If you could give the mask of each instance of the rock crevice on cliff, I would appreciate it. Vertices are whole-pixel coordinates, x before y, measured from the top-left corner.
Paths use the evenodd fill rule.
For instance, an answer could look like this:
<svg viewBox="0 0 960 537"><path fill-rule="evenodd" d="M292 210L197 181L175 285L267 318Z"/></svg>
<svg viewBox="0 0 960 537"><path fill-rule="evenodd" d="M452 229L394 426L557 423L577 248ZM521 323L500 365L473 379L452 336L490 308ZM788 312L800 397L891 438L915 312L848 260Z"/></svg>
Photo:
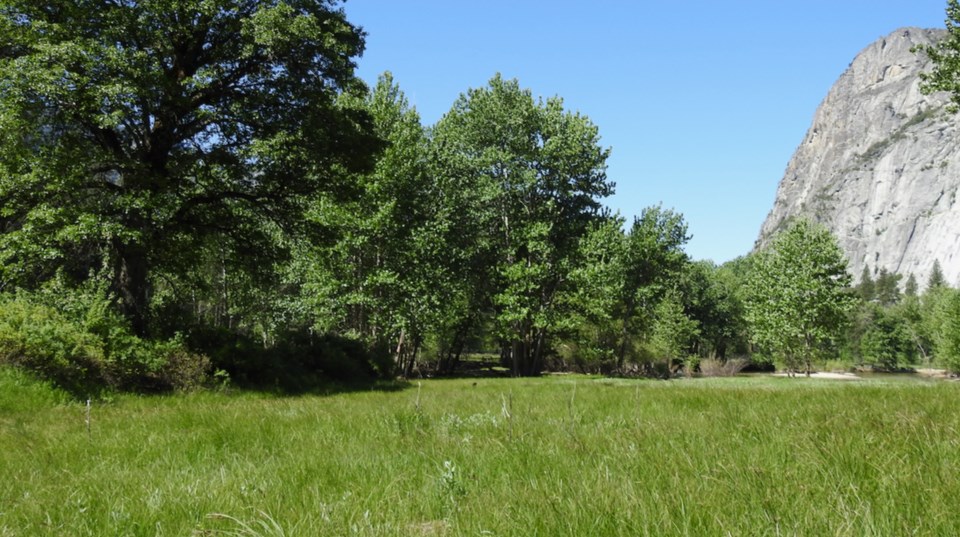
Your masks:
<svg viewBox="0 0 960 537"><path fill-rule="evenodd" d="M930 69L928 58L911 50L914 46L936 42L945 35L943 30L903 28L868 46L856 57L815 112L813 123L788 165L779 186L774 206L762 227L756 247L762 247L793 218L803 216L825 225L836 235L849 260L851 273L858 276L866 264L874 271L882 269L904 275L913 274L922 285L938 259L949 284L960 284L960 207L957 203L957 191L960 186L960 133L957 114L947 112L947 94L922 95L919 88L919 74Z"/></svg>

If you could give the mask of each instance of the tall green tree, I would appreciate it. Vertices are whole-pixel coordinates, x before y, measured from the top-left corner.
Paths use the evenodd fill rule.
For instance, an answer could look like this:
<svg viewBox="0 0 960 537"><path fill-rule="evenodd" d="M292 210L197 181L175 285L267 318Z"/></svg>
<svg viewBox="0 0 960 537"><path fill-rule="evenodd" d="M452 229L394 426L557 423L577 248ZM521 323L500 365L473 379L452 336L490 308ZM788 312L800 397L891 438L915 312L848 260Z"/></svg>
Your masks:
<svg viewBox="0 0 960 537"><path fill-rule="evenodd" d="M649 329L648 339L651 347L658 357L664 359L660 363L664 365L660 370L661 374L671 374L675 362L689 357L696 341L700 336L701 332L700 322L690 317L685 311L678 291L670 288L655 306L652 325ZM652 371L657 371L658 367L652 367Z"/></svg>
<svg viewBox="0 0 960 537"><path fill-rule="evenodd" d="M435 322L443 295L448 290L441 251L444 238L437 228L441 220L436 207L437 188L428 171L428 140L418 114L409 103L389 72L381 75L375 88L363 100L350 96L348 106L367 111L372 118L376 135L388 144L371 172L357 175L355 182L361 190L357 200L318 208L312 216L326 228L335 230L338 238L334 244L318 246L308 257L306 299L313 304L317 315L316 323L321 329L357 336L370 344L390 350L400 370L408 373L429 329Z"/></svg>
<svg viewBox="0 0 960 537"><path fill-rule="evenodd" d="M52 268L65 267L80 272L106 265L122 310L138 333L146 333L153 276L157 270L184 272L195 266L202 248L214 241L245 259L277 251L277 234L304 231L304 210L319 193L338 198L351 191L344 171L366 169L379 146L365 113L336 106L339 94L364 90L354 73L354 60L364 49L363 31L348 22L335 2L308 0L232 0L64 1L4 0L0 3L0 216L0 279L15 285L27 284L31 274L47 275Z"/></svg>
<svg viewBox="0 0 960 537"><path fill-rule="evenodd" d="M682 215L671 210L664 209L660 206L652 206L644 209L634 221L627 235L623 263L624 281L619 312L622 332L618 354L618 365L622 369L626 362L635 338L644 339L654 322L656 309L667 293L678 286L681 272L689 261L683 247L690 238Z"/></svg>
<svg viewBox="0 0 960 537"><path fill-rule="evenodd" d="M569 280L573 289L563 297L566 303L563 307L570 312L570 326L562 342L560 352L561 357L571 362L585 372L613 372L618 366L619 341L622 334L620 312L625 285L625 259L626 241L623 218L618 215L599 221L580 242L579 261L571 272Z"/></svg>
<svg viewBox="0 0 960 537"><path fill-rule="evenodd" d="M940 91L950 92L954 112L960 107L960 0L948 0L946 10L946 22L947 36L937 44L919 46L916 50L924 54L933 61L933 70L928 73L921 73L921 91L928 94Z"/></svg>
<svg viewBox="0 0 960 537"><path fill-rule="evenodd" d="M918 297L918 284L914 275L910 273L904 287L904 297Z"/></svg>
<svg viewBox="0 0 960 537"><path fill-rule="evenodd" d="M715 351L718 345L724 349L734 330L728 331L724 327L734 325L737 314L723 287L712 279L712 263L690 263L682 248L688 239L687 228L682 215L658 206L644 208L626 234L622 229L623 221L613 217L597 227L582 241L580 261L570 277L576 291L569 295L575 328L574 348L581 354L572 356L581 365L593 365L592 369L625 372L639 366L642 371L652 374L665 374L670 369L658 366L693 353Z"/></svg>
<svg viewBox="0 0 960 537"><path fill-rule="evenodd" d="M709 261L692 262L683 270L680 282L680 292L686 314L699 323L698 338L692 351L701 356L723 360L733 356L745 356L749 350L747 331L744 319L743 304L738 292L743 274L739 273L738 261L733 261L719 268Z"/></svg>
<svg viewBox="0 0 960 537"><path fill-rule="evenodd" d="M875 300L877 291L876 284L873 279L868 265L865 264L861 273L859 284L857 286L857 290L864 302L871 302Z"/></svg>
<svg viewBox="0 0 960 537"><path fill-rule="evenodd" d="M880 270L875 283L875 296L878 303L884 306L890 306L899 303L901 297L901 293L899 287L899 283L903 276L899 274L888 272L885 268Z"/></svg>
<svg viewBox="0 0 960 537"><path fill-rule="evenodd" d="M905 293L904 301L898 307L898 314L903 320L903 325L912 343L915 354L923 360L924 364L929 365L933 343L929 332L926 328L925 317L925 304L921 297L916 294ZM909 288L909 279L907 287Z"/></svg>
<svg viewBox="0 0 960 537"><path fill-rule="evenodd" d="M938 297L934 300L929 322L934 343L934 351L937 362L953 373L960 373L960 290L945 288L937 292Z"/></svg>
<svg viewBox="0 0 960 537"><path fill-rule="evenodd" d="M869 309L870 317L870 322L860 340L861 354L865 362L869 363L878 368L886 370L895 370L907 364L914 362L919 351L907 320L903 314L903 309L894 307L883 307L873 304L865 306Z"/></svg>
<svg viewBox="0 0 960 537"><path fill-rule="evenodd" d="M851 278L847 271L847 262L835 239L828 230L804 220L799 220L776 237L768 250L758 253L748 281L746 312L754 342L781 357L791 370L802 368L809 374L814 359L819 352L839 339L856 301L849 289Z"/></svg>
<svg viewBox="0 0 960 537"><path fill-rule="evenodd" d="M946 279L943 273L939 260L935 260L928 278L926 289L925 291L928 291L947 287Z"/></svg>
<svg viewBox="0 0 960 537"><path fill-rule="evenodd" d="M460 221L464 237L470 237L469 265L480 270L476 286L490 289L490 306L505 358L517 375L535 375L541 371L551 336L565 320L557 299L565 290L580 240L604 212L600 200L613 192L613 185L606 177L606 160L610 151L600 146L598 128L584 116L566 111L560 98L536 99L515 80L504 80L497 74L485 88L472 89L460 97L433 130L447 194L467 221Z"/></svg>

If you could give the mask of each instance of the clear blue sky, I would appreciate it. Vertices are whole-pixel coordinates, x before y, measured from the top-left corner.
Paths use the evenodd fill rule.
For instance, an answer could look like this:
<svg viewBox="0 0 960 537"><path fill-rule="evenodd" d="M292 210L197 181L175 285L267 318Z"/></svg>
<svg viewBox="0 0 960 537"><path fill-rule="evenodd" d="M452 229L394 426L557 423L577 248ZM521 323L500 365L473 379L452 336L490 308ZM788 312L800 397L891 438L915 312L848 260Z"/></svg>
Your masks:
<svg viewBox="0 0 960 537"><path fill-rule="evenodd" d="M388 69L428 126L436 122L467 88L484 86L496 72L515 79L538 96L561 96L567 109L582 112L599 126L603 145L613 148L607 175L617 184L615 195L605 201L629 219L645 207L660 203L683 214L693 237L686 249L693 258L723 262L748 252L774 199L776 188L791 155L804 136L820 101L857 53L873 41L903 26L943 27L946 0L775 0L685 1L656 0L575 2L564 0L349 0L344 6L349 20L367 30L367 50L359 62L359 75L370 83Z"/></svg>

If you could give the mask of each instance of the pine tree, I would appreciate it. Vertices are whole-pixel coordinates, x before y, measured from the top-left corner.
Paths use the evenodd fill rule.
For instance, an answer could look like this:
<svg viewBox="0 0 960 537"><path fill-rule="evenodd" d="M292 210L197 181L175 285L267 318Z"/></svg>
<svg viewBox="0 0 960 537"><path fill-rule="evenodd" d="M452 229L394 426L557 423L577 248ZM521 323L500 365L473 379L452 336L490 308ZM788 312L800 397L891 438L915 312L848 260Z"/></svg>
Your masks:
<svg viewBox="0 0 960 537"><path fill-rule="evenodd" d="M934 289L942 288L947 286L945 277L942 271L939 260L935 260L927 283L927 291Z"/></svg>
<svg viewBox="0 0 960 537"><path fill-rule="evenodd" d="M874 300L876 296L876 286L871 276L869 266L865 264L862 271L859 284L857 290L860 295L865 302L870 302Z"/></svg>

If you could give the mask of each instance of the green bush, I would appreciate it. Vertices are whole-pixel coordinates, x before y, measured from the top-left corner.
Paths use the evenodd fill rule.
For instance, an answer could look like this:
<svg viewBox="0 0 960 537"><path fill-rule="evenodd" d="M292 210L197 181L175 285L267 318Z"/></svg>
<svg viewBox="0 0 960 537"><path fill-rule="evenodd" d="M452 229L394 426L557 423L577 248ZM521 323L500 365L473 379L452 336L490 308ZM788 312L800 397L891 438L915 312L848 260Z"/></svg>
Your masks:
<svg viewBox="0 0 960 537"><path fill-rule="evenodd" d="M865 361L877 369L889 371L895 371L904 366L916 362L916 350L904 320L890 312L878 307L873 315L873 322L866 330L861 339L861 355Z"/></svg>
<svg viewBox="0 0 960 537"><path fill-rule="evenodd" d="M614 347L615 343L604 345L595 340L591 340L587 338L580 338L580 340L565 341L557 346L556 353L560 361L559 368L564 369L571 367L582 373L589 374L612 374L617 371L617 359Z"/></svg>
<svg viewBox="0 0 960 537"><path fill-rule="evenodd" d="M264 386L270 384L276 376L275 365L265 353L263 344L246 335L229 330L224 327L216 327L204 325L197 325L190 328L186 335L186 344L192 350L209 357L214 369L227 372L231 382L244 386Z"/></svg>
<svg viewBox="0 0 960 537"><path fill-rule="evenodd" d="M15 365L33 371L43 378L49 379L64 389L74 394L95 392L105 383L106 373L105 369L106 361L104 346L98 338L67 320L55 310L46 306L31 303L21 298L2 297L0 301L0 363Z"/></svg>
<svg viewBox="0 0 960 537"><path fill-rule="evenodd" d="M172 389L179 391L191 391L201 388L211 380L212 363L207 356L191 352L179 337L174 339L152 343L153 356L160 358L160 366L150 378L156 381L156 386L162 390Z"/></svg>
<svg viewBox="0 0 960 537"><path fill-rule="evenodd" d="M960 290L950 289L945 289L941 291L942 295L935 304L935 327L934 331L935 337L934 349L936 358L947 370L954 374L960 374Z"/></svg>
<svg viewBox="0 0 960 537"><path fill-rule="evenodd" d="M363 382L391 376L393 372L393 361L388 352L370 348L360 340L329 334L313 334L307 329L290 330L277 335L275 344L269 347L243 334L233 332L223 328L198 326L190 331L187 338L189 347L210 356L214 368L228 373L232 381L243 386L262 388L277 388L288 391L305 391L321 386L329 381Z"/></svg>
<svg viewBox="0 0 960 537"><path fill-rule="evenodd" d="M270 350L271 354L278 363L284 364L288 371L296 373L298 378L314 383L325 379L341 381L366 381L388 376L392 371L392 362L389 356L369 348L361 341L351 338L330 334L312 334L305 330L287 332L281 337L276 347Z"/></svg>
<svg viewBox="0 0 960 537"><path fill-rule="evenodd" d="M106 293L88 289L73 293L48 291L0 295L0 363L11 364L31 371L75 395L84 396L108 390L152 391L186 390L200 386L208 377L210 362L207 358L190 352L181 340L151 341L134 336L121 317L112 311Z"/></svg>

